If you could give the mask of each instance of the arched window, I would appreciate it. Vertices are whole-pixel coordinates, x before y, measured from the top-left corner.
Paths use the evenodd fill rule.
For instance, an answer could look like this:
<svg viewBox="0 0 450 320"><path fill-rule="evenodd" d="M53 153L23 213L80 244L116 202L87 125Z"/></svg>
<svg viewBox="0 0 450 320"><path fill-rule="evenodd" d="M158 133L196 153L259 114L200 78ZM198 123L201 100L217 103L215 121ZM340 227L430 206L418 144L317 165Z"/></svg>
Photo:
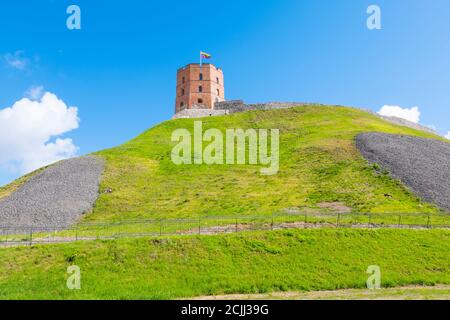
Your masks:
<svg viewBox="0 0 450 320"><path fill-rule="evenodd" d="M182 77L182 82L184 85L185 81L185 77Z"/></svg>
<svg viewBox="0 0 450 320"><path fill-rule="evenodd" d="M180 108L184 107L184 102L181 102L180 104Z"/></svg>
<svg viewBox="0 0 450 320"><path fill-rule="evenodd" d="M219 82L219 77L216 77L217 84L219 84L220 80Z"/></svg>
<svg viewBox="0 0 450 320"><path fill-rule="evenodd" d="M199 75L199 80L203 80L203 75L201 72Z"/></svg>
<svg viewBox="0 0 450 320"><path fill-rule="evenodd" d="M183 88L181 91L181 92L182 97L185 93L185 90Z"/></svg>
<svg viewBox="0 0 450 320"><path fill-rule="evenodd" d="M198 91L201 92L203 92L203 87L201 86L200 85Z"/></svg>
<svg viewBox="0 0 450 320"><path fill-rule="evenodd" d="M203 103L203 99L198 99L198 103L201 104Z"/></svg>
<svg viewBox="0 0 450 320"><path fill-rule="evenodd" d="M221 90L217 89L217 95L220 96L220 91Z"/></svg>

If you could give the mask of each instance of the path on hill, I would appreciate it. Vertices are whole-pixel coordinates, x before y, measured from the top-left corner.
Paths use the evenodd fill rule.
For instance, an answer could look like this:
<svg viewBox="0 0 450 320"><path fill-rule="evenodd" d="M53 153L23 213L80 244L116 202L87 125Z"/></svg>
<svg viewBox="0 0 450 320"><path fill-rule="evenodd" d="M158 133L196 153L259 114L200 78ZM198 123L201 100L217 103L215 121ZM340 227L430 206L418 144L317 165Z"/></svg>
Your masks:
<svg viewBox="0 0 450 320"><path fill-rule="evenodd" d="M388 288L382 288L378 290L360 289L348 289L324 291L298 292L280 292L261 294L237 294L195 297L187 300L380 300L442 300L446 300L450 299L450 285L438 285L436 286L412 286Z"/></svg>
<svg viewBox="0 0 450 320"><path fill-rule="evenodd" d="M98 196L99 184L104 165L103 160L93 156L86 156L62 161L53 165L31 178L14 193L0 201L0 225L15 228L16 233L20 231L21 226L47 227L51 226L56 229L64 229L75 223L83 214L91 209Z"/></svg>
<svg viewBox="0 0 450 320"><path fill-rule="evenodd" d="M401 181L415 193L425 201L435 204L444 210L450 212L450 143L437 140L410 136L386 134L382 133L363 133L356 137L356 145L364 157L372 163L376 163L391 174L391 176Z"/></svg>

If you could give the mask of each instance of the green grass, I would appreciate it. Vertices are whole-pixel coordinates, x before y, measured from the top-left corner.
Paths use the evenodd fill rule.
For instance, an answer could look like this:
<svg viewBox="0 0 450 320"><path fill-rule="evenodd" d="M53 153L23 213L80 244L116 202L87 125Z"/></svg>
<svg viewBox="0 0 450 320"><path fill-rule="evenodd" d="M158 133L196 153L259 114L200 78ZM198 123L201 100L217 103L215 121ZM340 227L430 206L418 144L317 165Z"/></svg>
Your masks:
<svg viewBox="0 0 450 320"><path fill-rule="evenodd" d="M450 284L449 230L389 230L319 229L309 230L263 231L211 236L184 236L77 242L72 243L0 249L0 299L43 299L158 299L241 293L245 294L284 291L309 291L364 287L367 276L365 272L369 265L380 265L382 272L383 286ZM234 222L227 217L238 215L243 218L265 215L268 222L274 213L284 213L287 209L310 214L310 222L336 222L336 217L323 203L338 204L350 208L352 212L374 213L372 223L397 224L399 213L404 215L403 223L427 223L427 214L431 215L432 223L448 223L448 217L436 214L441 212L434 204L424 203L401 184L365 161L355 148L354 139L358 133L372 131L411 135L441 139L431 134L391 124L360 110L341 107L309 106L283 110L256 111L203 119L204 130L216 127L223 132L228 128L255 128L280 129L280 172L273 176L261 176L258 166L214 166L200 165L176 166L171 162L170 154L174 144L170 141L173 130L180 128L193 129L193 119L181 119L164 122L122 146L96 153L107 161L100 188L101 194L92 211L84 216L78 228L92 234L110 235L122 232L158 231L158 225L127 224L128 219L168 219L222 216L226 225ZM82 291L73 291L66 289L67 267L74 264L82 268ZM29 176L0 189L0 198L14 192ZM355 219L366 224L367 216L346 216L339 222L348 224ZM88 227L89 223L106 223L108 228ZM67 236L70 232L65 230L55 236ZM182 230L191 229L194 224L185 225ZM205 220L210 227L216 222ZM408 213L423 213L420 217Z"/></svg>
<svg viewBox="0 0 450 320"><path fill-rule="evenodd" d="M382 287L395 287L407 285L423 285L450 284L450 259L450 232L445 230L420 231L408 230L342 230L323 229L319 230L298 230L263 232L252 232L226 235L112 240L17 248L0 250L0 299L164 299L210 295L244 293L265 293L281 291L304 291L333 290L347 288L364 288L367 277L366 270L369 265L378 265L382 269ZM75 291L66 289L67 267L75 264L81 268L81 290Z"/></svg>
<svg viewBox="0 0 450 320"><path fill-rule="evenodd" d="M307 106L283 110L245 112L223 117L202 118L204 129L217 128L223 132L228 128L257 128L280 129L280 172L273 176L261 176L258 166L194 165L175 166L171 161L170 154L174 144L170 140L173 129L186 128L192 132L194 119L183 119L167 121L151 129L124 145L96 153L106 159L106 168L100 190L112 189L113 193L105 193L100 196L92 213L85 216L85 221L116 221L140 218L181 218L214 215L249 215L270 214L290 208L322 210L317 207L322 202L341 202L356 212L436 213L440 210L433 205L422 202L402 185L366 162L358 152L354 144L354 138L358 133L370 131L413 135L440 139L431 134L391 124L361 110L342 107Z"/></svg>

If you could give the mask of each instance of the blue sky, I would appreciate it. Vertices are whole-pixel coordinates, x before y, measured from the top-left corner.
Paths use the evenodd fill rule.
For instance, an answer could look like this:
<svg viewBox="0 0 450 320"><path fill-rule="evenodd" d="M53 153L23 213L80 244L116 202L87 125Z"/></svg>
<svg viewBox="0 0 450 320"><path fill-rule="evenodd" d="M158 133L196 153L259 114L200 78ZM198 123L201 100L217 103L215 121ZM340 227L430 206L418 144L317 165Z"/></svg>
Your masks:
<svg viewBox="0 0 450 320"><path fill-rule="evenodd" d="M123 143L155 124L170 118L174 109L176 69L198 59L198 51L203 50L214 55L211 62L225 70L226 99L243 99L248 102L281 101L315 102L363 107L377 111L384 105L396 105L405 108L420 107L421 123L435 126L442 135L450 131L450 2L446 0L356 0L350 1L304 0L151 1L25 0L11 0L0 3L0 80L0 110L12 106L32 87L42 86L67 104L78 108L79 127L62 135L61 139L70 138L79 149L78 154L84 154ZM81 7L82 30L68 30L66 26L66 9L71 3ZM382 30L370 30L366 27L367 9L370 4L379 5L382 11ZM21 171L12 165L0 168L0 185L20 175ZM13 58L24 60L24 66L10 65Z"/></svg>

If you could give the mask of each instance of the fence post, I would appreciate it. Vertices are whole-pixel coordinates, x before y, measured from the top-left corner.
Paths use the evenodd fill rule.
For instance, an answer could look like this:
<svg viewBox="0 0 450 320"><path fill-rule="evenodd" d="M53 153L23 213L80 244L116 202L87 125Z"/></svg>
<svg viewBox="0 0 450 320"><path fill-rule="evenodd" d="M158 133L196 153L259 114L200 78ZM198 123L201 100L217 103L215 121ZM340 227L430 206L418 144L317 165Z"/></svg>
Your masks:
<svg viewBox="0 0 450 320"><path fill-rule="evenodd" d="M431 226L430 215L428 214L427 224L427 228L429 228L430 230Z"/></svg>
<svg viewBox="0 0 450 320"><path fill-rule="evenodd" d="M32 241L33 237L32 239L33 235L33 231L31 226L30 229L30 247L32 244L33 239Z"/></svg>
<svg viewBox="0 0 450 320"><path fill-rule="evenodd" d="M162 220L160 217L160 236L162 236Z"/></svg>
<svg viewBox="0 0 450 320"><path fill-rule="evenodd" d="M238 218L236 215L235 220L235 231L237 234L238 230Z"/></svg>
<svg viewBox="0 0 450 320"><path fill-rule="evenodd" d="M398 227L401 227L402 220L402 216L400 214L399 217Z"/></svg>
<svg viewBox="0 0 450 320"><path fill-rule="evenodd" d="M198 224L199 236L201 233L201 217L199 217Z"/></svg>
<svg viewBox="0 0 450 320"><path fill-rule="evenodd" d="M272 212L271 226L271 230L275 229L274 228L274 215Z"/></svg>
<svg viewBox="0 0 450 320"><path fill-rule="evenodd" d="M372 228L371 217L371 213L369 213L369 220L368 224L369 228Z"/></svg>
<svg viewBox="0 0 450 320"><path fill-rule="evenodd" d="M339 228L340 218L340 213L338 213L337 220L337 228Z"/></svg>

